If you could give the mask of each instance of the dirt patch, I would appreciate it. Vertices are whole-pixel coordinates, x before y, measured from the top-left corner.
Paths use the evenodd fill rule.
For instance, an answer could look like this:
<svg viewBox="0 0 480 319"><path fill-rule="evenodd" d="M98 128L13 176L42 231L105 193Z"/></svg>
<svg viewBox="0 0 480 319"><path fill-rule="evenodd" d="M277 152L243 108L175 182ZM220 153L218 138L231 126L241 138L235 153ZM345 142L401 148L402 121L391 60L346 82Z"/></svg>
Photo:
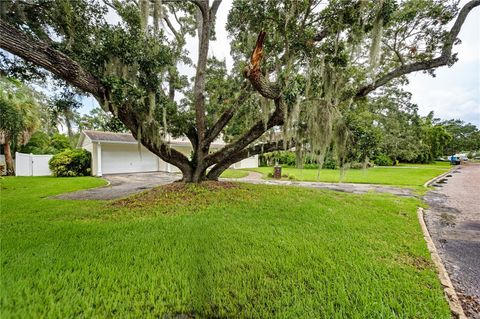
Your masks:
<svg viewBox="0 0 480 319"><path fill-rule="evenodd" d="M403 254L400 256L396 258L398 259L396 259L398 263L406 265L411 266L419 270L432 269L433 265L431 261L422 256L416 256Z"/></svg>
<svg viewBox="0 0 480 319"><path fill-rule="evenodd" d="M111 205L114 207L131 208L145 208L161 206L168 208L175 207L181 204L181 206L194 206L198 208L211 204L216 201L217 196L204 196L212 193L222 193L226 190L234 188L240 188L240 185L230 182L221 182L207 181L200 184L188 184L181 182L177 182L170 184L161 186L139 194L126 198L114 201ZM167 209L165 213L171 212L171 209Z"/></svg>

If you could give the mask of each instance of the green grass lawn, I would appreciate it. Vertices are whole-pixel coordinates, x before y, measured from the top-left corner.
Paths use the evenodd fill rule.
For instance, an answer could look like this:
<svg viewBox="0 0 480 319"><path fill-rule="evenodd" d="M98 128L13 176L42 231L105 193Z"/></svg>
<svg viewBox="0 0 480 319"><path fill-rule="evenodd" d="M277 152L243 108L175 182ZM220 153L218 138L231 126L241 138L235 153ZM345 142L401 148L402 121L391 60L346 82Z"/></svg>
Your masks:
<svg viewBox="0 0 480 319"><path fill-rule="evenodd" d="M93 178L68 178L35 177L31 178L6 178L1 181L0 318L60 318L95 317L170 318L179 314L187 314L193 317L235 318L450 318L449 309L430 259L416 215L418 200L383 194L358 195L302 188L230 184L230 188L211 185L182 187L179 183L115 202L54 200L47 197L63 192L102 185L103 181Z"/></svg>
<svg viewBox="0 0 480 319"><path fill-rule="evenodd" d="M313 169L300 169L289 167L282 167L282 174L293 175L296 180L303 181L338 182L355 183L360 183L383 184L403 186L412 186L416 187L421 186L429 180L447 171L451 168L449 163L438 162L434 164L400 164L394 167L376 167L365 169L349 169L344 171L343 180L341 170L321 169L323 170ZM259 168L249 169L262 173L266 179L268 174L274 171L272 167L260 167Z"/></svg>
<svg viewBox="0 0 480 319"><path fill-rule="evenodd" d="M248 172L243 170L233 169L226 169L221 175L222 178L240 178L248 176Z"/></svg>

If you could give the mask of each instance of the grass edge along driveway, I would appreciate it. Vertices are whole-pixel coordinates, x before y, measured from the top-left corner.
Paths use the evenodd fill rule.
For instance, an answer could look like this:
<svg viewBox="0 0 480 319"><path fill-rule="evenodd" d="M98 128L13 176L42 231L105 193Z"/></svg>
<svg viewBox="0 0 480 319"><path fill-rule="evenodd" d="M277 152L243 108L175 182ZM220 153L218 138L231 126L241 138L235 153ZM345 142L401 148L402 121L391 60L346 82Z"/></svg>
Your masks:
<svg viewBox="0 0 480 319"><path fill-rule="evenodd" d="M382 194L357 195L303 188L224 183L225 187L218 187L214 184L162 187L118 201L73 201L48 199L52 195L81 188L98 186L104 182L94 178L13 178L1 179L0 317L5 318L68 317L158 317L185 314L195 317L306 318L450 318L450 313L416 218L418 200Z"/></svg>
<svg viewBox="0 0 480 319"><path fill-rule="evenodd" d="M442 162L438 162L434 164L401 164L397 166L389 167L376 167L365 169L349 169L344 171L342 177L342 171L338 169L334 170L328 169L299 169L292 167L282 167L282 174L292 175L297 181L324 182L336 183L340 182L351 183L381 184L404 187L422 187L425 182L448 171L452 168L449 163ZM258 168L244 169L250 171L255 171L263 174L263 179L268 179L267 174L273 172L273 167L260 167Z"/></svg>

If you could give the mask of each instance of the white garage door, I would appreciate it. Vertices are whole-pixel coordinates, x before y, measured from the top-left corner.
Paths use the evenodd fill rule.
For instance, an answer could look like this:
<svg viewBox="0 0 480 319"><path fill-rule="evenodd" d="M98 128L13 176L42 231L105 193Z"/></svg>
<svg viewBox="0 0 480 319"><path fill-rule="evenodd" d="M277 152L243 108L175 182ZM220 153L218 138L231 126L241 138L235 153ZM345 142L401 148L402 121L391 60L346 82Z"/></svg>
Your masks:
<svg viewBox="0 0 480 319"><path fill-rule="evenodd" d="M158 171L158 157L146 149L142 145L140 152L139 151L138 145L126 144L102 144L102 174L126 173Z"/></svg>

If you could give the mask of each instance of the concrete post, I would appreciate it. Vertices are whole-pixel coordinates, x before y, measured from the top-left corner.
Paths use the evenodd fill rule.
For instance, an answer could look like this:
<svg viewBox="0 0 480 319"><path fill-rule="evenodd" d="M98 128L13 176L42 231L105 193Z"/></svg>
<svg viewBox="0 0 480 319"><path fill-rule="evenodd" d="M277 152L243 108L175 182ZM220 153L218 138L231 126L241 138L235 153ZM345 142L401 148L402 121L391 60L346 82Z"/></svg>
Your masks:
<svg viewBox="0 0 480 319"><path fill-rule="evenodd" d="M99 141L97 144L97 173L96 175L100 177L102 176L102 170L101 159L102 153L101 148L101 144Z"/></svg>
<svg viewBox="0 0 480 319"><path fill-rule="evenodd" d="M33 167L33 155L31 152L29 155L29 173L30 175L28 176L34 176Z"/></svg>

